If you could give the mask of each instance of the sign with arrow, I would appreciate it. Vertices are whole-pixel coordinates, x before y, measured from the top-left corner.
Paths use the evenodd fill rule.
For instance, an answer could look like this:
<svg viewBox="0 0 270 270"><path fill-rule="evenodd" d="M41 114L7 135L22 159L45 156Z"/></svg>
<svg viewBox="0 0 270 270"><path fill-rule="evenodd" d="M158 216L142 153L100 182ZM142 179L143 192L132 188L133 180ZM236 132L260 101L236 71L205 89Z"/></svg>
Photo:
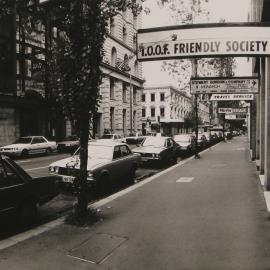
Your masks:
<svg viewBox="0 0 270 270"><path fill-rule="evenodd" d="M231 94L235 93L239 94L258 93L259 78L255 77L238 77L224 78L208 77L210 78L204 77L206 78L192 78L190 81L190 90L191 94L216 94L214 93L221 94Z"/></svg>

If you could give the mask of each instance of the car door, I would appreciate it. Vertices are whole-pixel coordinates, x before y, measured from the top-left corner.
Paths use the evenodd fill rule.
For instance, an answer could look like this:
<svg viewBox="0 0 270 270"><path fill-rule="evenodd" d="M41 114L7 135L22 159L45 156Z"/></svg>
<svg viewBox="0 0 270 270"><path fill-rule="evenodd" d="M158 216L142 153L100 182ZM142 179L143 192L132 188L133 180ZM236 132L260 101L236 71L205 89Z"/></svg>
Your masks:
<svg viewBox="0 0 270 270"><path fill-rule="evenodd" d="M33 137L31 144L31 150L30 148L29 153L34 154L40 153L42 152L41 149L42 148L40 139L38 138L40 137Z"/></svg>
<svg viewBox="0 0 270 270"><path fill-rule="evenodd" d="M170 160L174 155L174 146L173 141L169 138L167 139L166 140L167 156L168 159Z"/></svg>
<svg viewBox="0 0 270 270"><path fill-rule="evenodd" d="M122 168L123 175L128 176L130 172L133 165L134 157L130 149L125 145L121 145L120 148L122 156L121 164Z"/></svg>
<svg viewBox="0 0 270 270"><path fill-rule="evenodd" d="M23 199L27 197L27 191L26 187L27 183L23 180L11 166L2 160L0 160L0 215L4 215L17 208L23 200Z"/></svg>
<svg viewBox="0 0 270 270"><path fill-rule="evenodd" d="M120 179L123 174L123 170L125 170L125 168L123 168L123 159L119 144L118 146L114 146L113 155L112 163L110 165L110 178L116 181L122 180Z"/></svg>

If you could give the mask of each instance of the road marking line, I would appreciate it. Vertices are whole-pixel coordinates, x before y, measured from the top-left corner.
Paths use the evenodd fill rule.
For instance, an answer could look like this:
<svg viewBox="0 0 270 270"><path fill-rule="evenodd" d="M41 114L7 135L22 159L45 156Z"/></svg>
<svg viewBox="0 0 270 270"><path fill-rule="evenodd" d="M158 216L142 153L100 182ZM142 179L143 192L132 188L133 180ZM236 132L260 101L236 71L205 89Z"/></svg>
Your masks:
<svg viewBox="0 0 270 270"><path fill-rule="evenodd" d="M15 245L21 242L31 238L31 237L36 236L54 228L64 223L65 217L61 217L57 219L48 223L46 223L30 230L16 235L0 241L0 250L2 250ZM166 173L176 168L181 166L191 160L194 159L194 156L189 157L189 158L179 162L179 163L159 173L152 176L147 179L132 186L126 189L127 191L124 190L112 195L97 202L92 204L89 204L88 207L92 207L97 208L102 206L128 193L152 181ZM201 152L200 153L200 154L204 154L206 152L219 145L219 143L215 145L208 148ZM135 188L130 188L133 187Z"/></svg>
<svg viewBox="0 0 270 270"><path fill-rule="evenodd" d="M264 196L267 208L268 212L270 212L270 192L268 191L269 192L265 191L264 194Z"/></svg>
<svg viewBox="0 0 270 270"><path fill-rule="evenodd" d="M25 171L31 171L41 169L47 168L50 166L46 166L44 167L40 167L28 169L25 169Z"/></svg>
<svg viewBox="0 0 270 270"><path fill-rule="evenodd" d="M189 183L193 181L194 179L194 177L180 177L177 181L176 179L176 183Z"/></svg>

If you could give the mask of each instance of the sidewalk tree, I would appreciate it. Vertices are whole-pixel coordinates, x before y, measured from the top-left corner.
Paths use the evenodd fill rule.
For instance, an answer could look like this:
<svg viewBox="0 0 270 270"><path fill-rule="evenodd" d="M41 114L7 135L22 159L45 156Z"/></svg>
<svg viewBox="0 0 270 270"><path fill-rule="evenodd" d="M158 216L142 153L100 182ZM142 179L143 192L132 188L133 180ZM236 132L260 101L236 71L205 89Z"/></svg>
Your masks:
<svg viewBox="0 0 270 270"><path fill-rule="evenodd" d="M50 27L49 31L57 30L57 37L51 37L47 61L49 77L49 86L51 91L67 117L76 127L79 132L80 142L80 164L78 202L78 208L80 216L85 216L87 213L88 196L87 191L87 174L88 144L90 123L97 112L99 100L99 87L103 76L100 67L103 60L104 52L103 46L108 32L110 20L119 13L129 8L135 16L142 11L142 7L141 3L145 0L76 0L72 1L60 0L52 0L47 2L49 6L43 5L38 6L38 1L34 0L0 0L0 16L15 15L20 14L25 23L36 16L44 16L50 19ZM29 11L32 11L33 17L29 16Z"/></svg>

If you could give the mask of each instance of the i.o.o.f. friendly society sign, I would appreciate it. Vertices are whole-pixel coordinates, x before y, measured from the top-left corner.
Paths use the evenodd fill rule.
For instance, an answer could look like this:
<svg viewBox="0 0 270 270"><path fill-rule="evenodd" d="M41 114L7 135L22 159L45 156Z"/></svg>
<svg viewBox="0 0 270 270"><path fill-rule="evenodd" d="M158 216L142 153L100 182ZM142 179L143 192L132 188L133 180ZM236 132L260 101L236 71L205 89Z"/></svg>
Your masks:
<svg viewBox="0 0 270 270"><path fill-rule="evenodd" d="M265 56L270 55L270 24L254 23L241 23L237 24L210 24L196 25L174 26L145 29L139 29L137 38L138 46L138 60L143 61L170 59L182 58L201 57L230 56Z"/></svg>

